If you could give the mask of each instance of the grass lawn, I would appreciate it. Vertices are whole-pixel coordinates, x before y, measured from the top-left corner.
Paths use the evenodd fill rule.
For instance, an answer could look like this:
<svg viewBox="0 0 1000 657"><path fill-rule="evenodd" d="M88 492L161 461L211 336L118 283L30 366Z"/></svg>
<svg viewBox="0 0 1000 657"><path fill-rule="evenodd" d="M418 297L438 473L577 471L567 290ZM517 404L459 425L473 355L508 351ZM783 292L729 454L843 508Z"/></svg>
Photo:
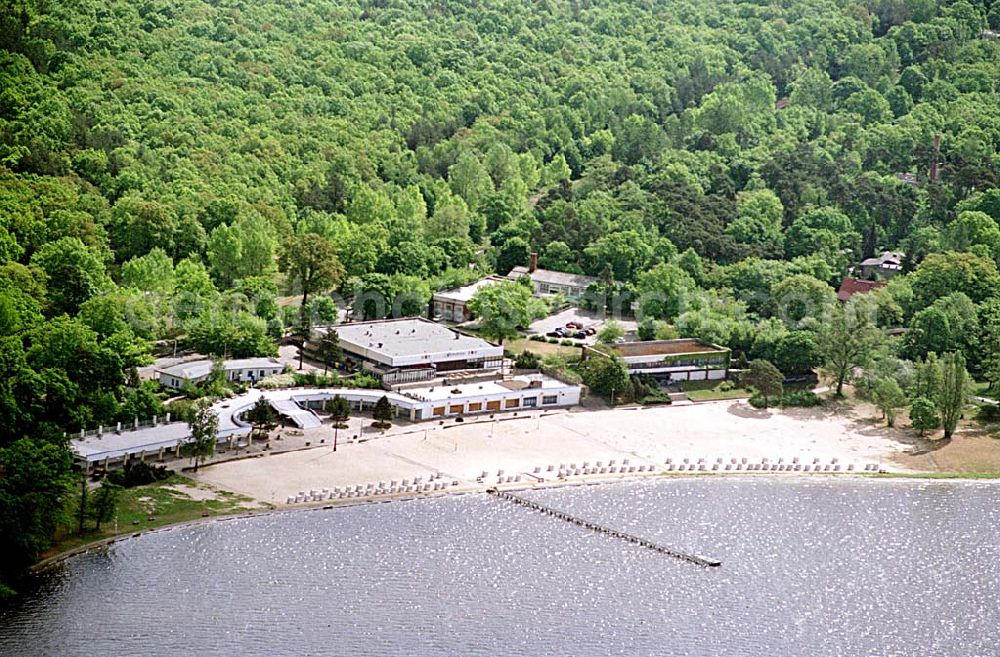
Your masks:
<svg viewBox="0 0 1000 657"><path fill-rule="evenodd" d="M883 473L859 473L865 476L879 478L903 478L926 479L1000 479L1000 472L936 472L904 473L887 472Z"/></svg>
<svg viewBox="0 0 1000 657"><path fill-rule="evenodd" d="M232 514L258 507L251 498L214 488L176 474L166 480L143 486L123 489L120 494L117 511L117 533L115 521L104 523L99 531L93 529L93 522L87 519L83 534L76 534L76 515L71 516L70 530L59 536L51 549L43 556L48 557L96 541L124 534L183 522L206 517ZM74 509L78 506L79 488L69 506Z"/></svg>
<svg viewBox="0 0 1000 657"><path fill-rule="evenodd" d="M561 356L571 362L580 358L582 351L580 347L570 347L546 342L534 341L524 338L505 340L503 347L514 354L518 354L525 350L530 351L540 356L555 355Z"/></svg>
<svg viewBox="0 0 1000 657"><path fill-rule="evenodd" d="M1000 399L1000 387L996 387L992 390L989 389L989 384L986 382L977 382L972 383L972 389L973 395L991 399Z"/></svg>
<svg viewBox="0 0 1000 657"><path fill-rule="evenodd" d="M735 388L728 390L722 390L725 381L689 381L680 383L681 391L685 393L689 400L694 401L710 401L747 398L751 396L751 392L744 388Z"/></svg>

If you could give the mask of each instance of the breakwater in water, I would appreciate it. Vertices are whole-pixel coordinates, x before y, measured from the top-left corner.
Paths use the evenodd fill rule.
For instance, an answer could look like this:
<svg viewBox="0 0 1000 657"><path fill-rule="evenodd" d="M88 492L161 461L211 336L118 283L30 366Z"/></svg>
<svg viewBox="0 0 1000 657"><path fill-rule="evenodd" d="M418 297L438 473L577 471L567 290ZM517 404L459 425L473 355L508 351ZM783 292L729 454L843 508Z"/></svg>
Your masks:
<svg viewBox="0 0 1000 657"><path fill-rule="evenodd" d="M1000 639L1000 504L1000 483L823 477L750 477L657 478L594 486L510 489L551 508L658 543L718 558L724 567L703 568L607 537L485 494L443 495L403 503L346 505L303 513L274 513L150 532L70 559L25 583L22 597L0 607L0 655L7 657L182 657L299 657L303 655L489 657L540 654L562 657L605 657L612 652L638 657L739 655L743 657L873 655L996 655Z"/></svg>
<svg viewBox="0 0 1000 657"><path fill-rule="evenodd" d="M710 567L716 567L721 566L721 561L710 558L692 554L679 550L661 545L643 538L590 521L579 518L573 515L544 505L525 498L508 491L501 491L495 488L491 488L486 492L500 499L509 501L553 517L644 547L669 556L701 566Z"/></svg>

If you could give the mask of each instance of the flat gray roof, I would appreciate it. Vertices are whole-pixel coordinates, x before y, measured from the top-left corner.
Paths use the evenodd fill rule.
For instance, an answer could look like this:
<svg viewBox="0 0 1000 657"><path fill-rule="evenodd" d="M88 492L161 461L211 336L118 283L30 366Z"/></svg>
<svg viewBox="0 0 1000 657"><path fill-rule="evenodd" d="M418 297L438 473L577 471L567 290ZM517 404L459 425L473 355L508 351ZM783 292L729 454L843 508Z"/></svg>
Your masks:
<svg viewBox="0 0 1000 657"><path fill-rule="evenodd" d="M523 276L528 276L532 281L561 286L585 288L597 281L597 278L589 276L543 269L537 269L533 272L529 272L527 267L521 266L513 268L508 275L509 279L516 280Z"/></svg>
<svg viewBox="0 0 1000 657"><path fill-rule="evenodd" d="M127 453L134 453L140 451L155 451L161 447L171 448L190 436L190 426L185 422L173 422L169 424L162 424L130 430L124 430L120 433L116 433L112 430L106 430L100 437L91 434L83 439L76 438L70 439L70 447L74 454L90 462L102 461L106 458L116 459Z"/></svg>
<svg viewBox="0 0 1000 657"><path fill-rule="evenodd" d="M163 369L155 370L159 373L163 373L183 379L194 379L206 376L210 373L214 361L209 359L201 359L177 364ZM226 371L253 369L270 369L283 367L277 360L269 358L249 358L245 359L233 359L223 361L223 366Z"/></svg>
<svg viewBox="0 0 1000 657"><path fill-rule="evenodd" d="M501 282L505 282L507 279L496 276L487 276L465 286L439 291L432 296L436 300L445 300L464 303L469 301L476 292L481 288Z"/></svg>
<svg viewBox="0 0 1000 657"><path fill-rule="evenodd" d="M330 328L337 333L343 348L347 351L393 367L424 364L454 360L490 357L502 357L503 348L492 344L484 339L467 335L423 318L406 318L402 319L342 324Z"/></svg>

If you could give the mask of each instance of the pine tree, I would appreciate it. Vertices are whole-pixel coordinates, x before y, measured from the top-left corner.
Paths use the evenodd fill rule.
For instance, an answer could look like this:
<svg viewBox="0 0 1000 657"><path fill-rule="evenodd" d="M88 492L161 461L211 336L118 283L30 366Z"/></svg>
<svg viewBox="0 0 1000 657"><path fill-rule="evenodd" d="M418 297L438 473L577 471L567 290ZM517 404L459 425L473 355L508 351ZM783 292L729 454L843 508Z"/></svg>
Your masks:
<svg viewBox="0 0 1000 657"><path fill-rule="evenodd" d="M262 396L257 401L251 409L246 413L244 417L251 425L254 434L265 433L269 432L277 423L277 413L268 401Z"/></svg>
<svg viewBox="0 0 1000 657"><path fill-rule="evenodd" d="M332 328L326 330L320 342L320 352L324 365L324 374L325 376L331 363L336 364L343 360L343 351L339 341L339 335Z"/></svg>
<svg viewBox="0 0 1000 657"><path fill-rule="evenodd" d="M763 399L764 403L764 409L768 407L770 398L782 396L783 390L783 375L773 364L766 360L757 359L750 362L748 372L744 380L746 384L756 389Z"/></svg>
<svg viewBox="0 0 1000 657"><path fill-rule="evenodd" d="M373 416L376 421L376 425L382 428L386 428L391 425L391 421L394 417L393 408L387 397L383 396L376 403L373 409Z"/></svg>

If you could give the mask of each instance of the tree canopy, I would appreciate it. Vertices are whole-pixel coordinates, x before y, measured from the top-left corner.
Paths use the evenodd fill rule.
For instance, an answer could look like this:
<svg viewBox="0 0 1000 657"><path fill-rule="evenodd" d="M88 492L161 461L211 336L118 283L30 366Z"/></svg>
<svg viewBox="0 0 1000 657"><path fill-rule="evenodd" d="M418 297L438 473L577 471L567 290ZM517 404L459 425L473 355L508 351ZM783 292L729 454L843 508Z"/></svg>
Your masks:
<svg viewBox="0 0 1000 657"><path fill-rule="evenodd" d="M1000 41L982 36L1000 20L996 2L855 0L582 2L405 3L319 0L313 3L84 0L70 3L18 1L0 6L0 395L1 451L27 438L26 451L66 450L62 433L114 422L154 405L134 374L156 340L219 355L270 355L290 326L307 333L315 316L329 318L349 303L358 317L423 314L433 292L523 264L536 252L543 267L598 277L589 306L641 317L644 336L691 335L723 344L747 362L765 358L787 372L807 370L821 360L842 385L881 343L881 328L910 330L889 348L910 359L955 351L977 375L1000 379L1000 323L989 318L1000 296ZM858 325L831 298L832 290L857 262L886 250L905 251L904 271L871 297L874 319ZM510 338L540 310L528 290L511 282L475 300L487 337ZM328 290L346 303L309 303Z"/></svg>

